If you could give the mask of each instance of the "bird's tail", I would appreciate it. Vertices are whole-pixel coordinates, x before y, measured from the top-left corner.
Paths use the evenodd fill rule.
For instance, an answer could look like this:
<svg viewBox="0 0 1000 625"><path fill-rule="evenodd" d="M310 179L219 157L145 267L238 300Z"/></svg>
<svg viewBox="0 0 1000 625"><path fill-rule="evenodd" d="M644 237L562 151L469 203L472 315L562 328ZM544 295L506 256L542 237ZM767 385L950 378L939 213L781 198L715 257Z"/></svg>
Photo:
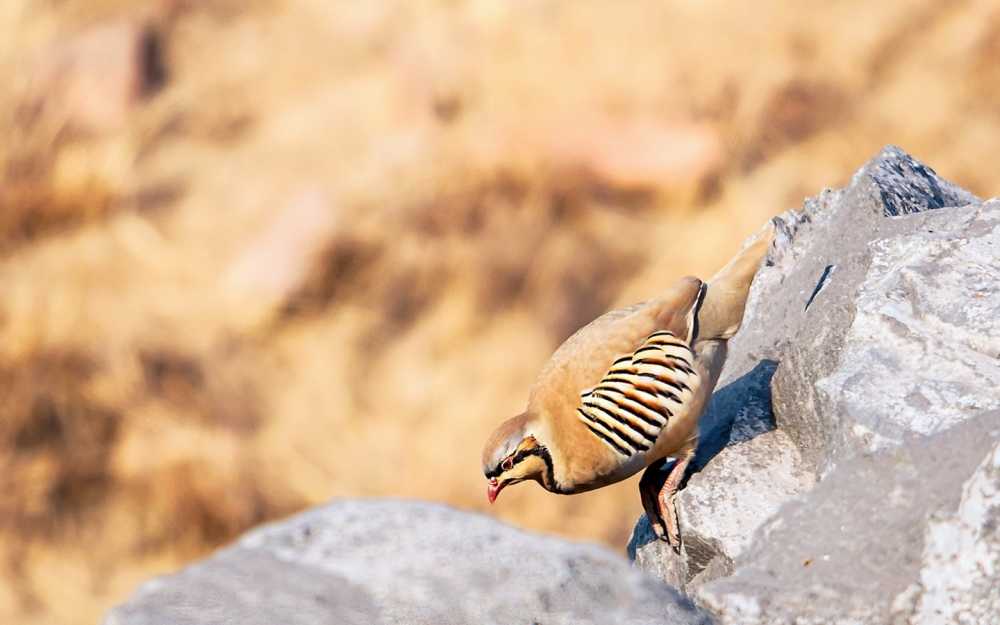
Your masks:
<svg viewBox="0 0 1000 625"><path fill-rule="evenodd" d="M775 223L771 220L745 243L741 251L726 265L709 280L707 291L698 313L698 338L703 340L728 339L736 333L742 321L751 283L773 242L776 234Z"/></svg>

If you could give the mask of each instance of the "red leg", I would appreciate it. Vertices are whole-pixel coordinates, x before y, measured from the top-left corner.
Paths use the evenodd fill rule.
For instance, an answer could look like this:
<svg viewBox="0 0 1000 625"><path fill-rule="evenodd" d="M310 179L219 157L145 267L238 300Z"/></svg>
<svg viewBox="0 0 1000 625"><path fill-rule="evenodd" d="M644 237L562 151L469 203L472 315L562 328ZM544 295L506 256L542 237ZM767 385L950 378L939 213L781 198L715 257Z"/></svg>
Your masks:
<svg viewBox="0 0 1000 625"><path fill-rule="evenodd" d="M683 481L690 463L694 456L693 452L689 452L678 458L667 477L658 495L659 512L665 524L666 534L666 539L675 552L679 553L681 544L680 537L679 521L676 508L676 494Z"/></svg>

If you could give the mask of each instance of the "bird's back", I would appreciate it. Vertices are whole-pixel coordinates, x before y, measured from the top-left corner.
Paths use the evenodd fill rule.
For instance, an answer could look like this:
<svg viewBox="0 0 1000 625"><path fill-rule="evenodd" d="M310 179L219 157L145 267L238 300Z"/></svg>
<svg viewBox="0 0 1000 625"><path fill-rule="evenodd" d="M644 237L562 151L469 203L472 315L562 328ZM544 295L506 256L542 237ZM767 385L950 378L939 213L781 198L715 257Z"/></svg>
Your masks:
<svg viewBox="0 0 1000 625"><path fill-rule="evenodd" d="M542 370L529 398L529 409L556 403L570 391L578 392L599 382L615 359L636 349L653 332L665 330L688 341L690 332L697 331L699 339L705 341L725 340L734 335L741 322L750 285L775 236L775 224L769 221L728 264L713 277L704 292L705 282L693 277L683 278L662 297L608 312L580 329L562 344ZM689 325L691 308L696 308L695 327ZM713 363L717 358L709 357Z"/></svg>
<svg viewBox="0 0 1000 625"><path fill-rule="evenodd" d="M529 396L529 411L533 410L537 413L556 413L575 410L582 391L598 384L616 359L637 349L651 333L666 330L686 340L688 333L688 314L697 301L703 282L695 278L689 277L681 280L662 297L605 313L576 332L559 347L542 370Z"/></svg>

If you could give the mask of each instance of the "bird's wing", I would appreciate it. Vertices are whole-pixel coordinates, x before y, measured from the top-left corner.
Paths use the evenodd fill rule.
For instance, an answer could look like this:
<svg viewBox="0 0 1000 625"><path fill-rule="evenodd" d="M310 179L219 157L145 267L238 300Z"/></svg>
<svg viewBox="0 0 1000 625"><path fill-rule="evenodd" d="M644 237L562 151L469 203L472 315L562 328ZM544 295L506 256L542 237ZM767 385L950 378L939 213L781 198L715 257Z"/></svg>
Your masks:
<svg viewBox="0 0 1000 625"><path fill-rule="evenodd" d="M648 335L659 330L667 330L686 338L694 322L694 315L705 294L704 283L696 278L682 279L663 297L606 313L577 331L556 350L543 368L532 390L529 408L562 400L566 396L575 398L581 390L596 385L607 371L610 364L623 354L630 353L639 347Z"/></svg>
<svg viewBox="0 0 1000 625"><path fill-rule="evenodd" d="M674 416L683 412L697 393L701 380L694 361L694 354L689 345L690 337L679 337L671 330L662 330L650 334L633 353L619 357L596 386L582 392L576 416L594 436L624 460L651 450Z"/></svg>

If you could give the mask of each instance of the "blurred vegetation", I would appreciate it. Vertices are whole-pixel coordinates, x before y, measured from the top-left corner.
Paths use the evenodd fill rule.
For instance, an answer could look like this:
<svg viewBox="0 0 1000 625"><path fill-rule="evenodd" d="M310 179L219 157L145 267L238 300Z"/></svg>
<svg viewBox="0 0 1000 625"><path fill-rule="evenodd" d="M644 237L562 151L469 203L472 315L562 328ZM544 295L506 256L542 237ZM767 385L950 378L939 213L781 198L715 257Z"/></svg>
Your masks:
<svg viewBox="0 0 1000 625"><path fill-rule="evenodd" d="M480 444L494 423L522 408L533 377L553 348L578 327L610 307L643 299L685 274L711 274L761 222L829 186L840 185L885 143L897 143L972 191L987 197L1000 186L1000 171L990 165L1000 138L1000 10L990 1L812 5L659 2L441 1L355 3L320 0L14 0L0 5L0 74L6 77L0 117L0 484L0 623L90 623L149 575L177 567L262 522L338 496L415 496L487 511L478 461ZM528 527L622 546L640 507L632 482L575 497L554 497L529 487L512 490L489 512Z"/></svg>

